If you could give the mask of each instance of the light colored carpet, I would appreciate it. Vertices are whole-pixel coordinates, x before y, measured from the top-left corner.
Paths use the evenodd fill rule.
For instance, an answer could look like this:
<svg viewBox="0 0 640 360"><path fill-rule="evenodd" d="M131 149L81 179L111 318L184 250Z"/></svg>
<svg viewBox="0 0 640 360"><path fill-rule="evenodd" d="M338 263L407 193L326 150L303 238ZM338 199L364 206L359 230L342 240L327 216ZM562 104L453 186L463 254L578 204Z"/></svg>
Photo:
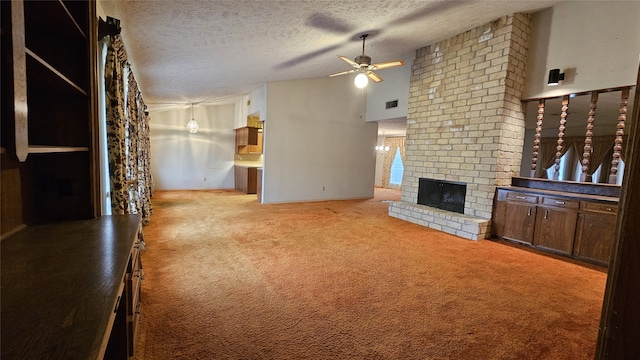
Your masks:
<svg viewBox="0 0 640 360"><path fill-rule="evenodd" d="M469 241L387 216L387 199L399 200L399 191L377 189L375 199L268 205L258 204L255 195L244 195L234 191L157 191L153 199L154 214L144 230L147 250L142 256L146 278L142 286L142 310L135 359L593 359L606 278L602 271L492 241Z"/></svg>

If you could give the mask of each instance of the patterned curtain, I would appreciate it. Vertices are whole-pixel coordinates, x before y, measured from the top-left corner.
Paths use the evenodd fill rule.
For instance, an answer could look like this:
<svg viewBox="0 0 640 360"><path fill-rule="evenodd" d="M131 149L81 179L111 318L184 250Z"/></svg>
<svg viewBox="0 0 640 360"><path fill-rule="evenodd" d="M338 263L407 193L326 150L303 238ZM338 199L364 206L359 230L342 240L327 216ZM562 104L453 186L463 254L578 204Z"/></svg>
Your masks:
<svg viewBox="0 0 640 360"><path fill-rule="evenodd" d="M539 157L542 161L542 169L539 169L541 174L535 174L540 177L546 178L546 170L555 165L556 154L557 150L557 138L541 138L540 147L540 155ZM561 153L561 157L567 153L569 149L573 148L574 150L571 156L568 160L568 164L573 164L577 161L581 162L584 144L584 138L572 137L563 137L563 145ZM535 172L539 172L537 168Z"/></svg>
<svg viewBox="0 0 640 360"><path fill-rule="evenodd" d="M556 156L555 157L556 152L557 138L542 138L540 142L539 157L542 167L537 169L537 173L539 170L539 174L536 175L543 178L547 178L547 174L546 169L550 168L554 164ZM568 149L566 146L563 148Z"/></svg>
<svg viewBox="0 0 640 360"><path fill-rule="evenodd" d="M399 189L402 187L397 184L390 184L391 169L395 155L397 150L399 148L401 157L403 164L405 164L405 143L406 137L390 137L384 139L384 145L389 147L389 151L384 155L383 162L382 187L385 188Z"/></svg>
<svg viewBox="0 0 640 360"><path fill-rule="evenodd" d="M589 165L588 174L593 175L593 174L603 162L604 160L613 151L614 141L613 137L603 137L593 137L592 142L592 152L589 159ZM606 163L602 170L607 169L608 165ZM604 171L608 176L608 170ZM582 154L583 151L579 152Z"/></svg>
<svg viewBox="0 0 640 360"><path fill-rule="evenodd" d="M145 112L146 108L134 76L127 61L127 54L120 36L116 35L110 41L107 53L105 68L105 75L107 127L107 135L111 192L112 214L142 214L143 224L148 223L152 212L151 203L152 190L153 186L150 169L150 146L148 116Z"/></svg>

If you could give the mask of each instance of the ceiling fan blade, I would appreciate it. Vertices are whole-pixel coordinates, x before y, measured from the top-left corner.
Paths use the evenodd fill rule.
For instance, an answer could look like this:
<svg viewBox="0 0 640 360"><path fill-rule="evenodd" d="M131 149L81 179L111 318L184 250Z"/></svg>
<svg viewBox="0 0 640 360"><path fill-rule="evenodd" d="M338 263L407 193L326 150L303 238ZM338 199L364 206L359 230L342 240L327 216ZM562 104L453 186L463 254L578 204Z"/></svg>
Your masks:
<svg viewBox="0 0 640 360"><path fill-rule="evenodd" d="M351 65L356 68L359 68L360 66L359 64L344 56L338 56L338 57Z"/></svg>
<svg viewBox="0 0 640 360"><path fill-rule="evenodd" d="M357 70L353 69L355 70L350 70L341 72L328 75L329 77L333 77L348 74L353 73L357 71Z"/></svg>
<svg viewBox="0 0 640 360"><path fill-rule="evenodd" d="M404 66L405 62L402 60L394 60L396 61L382 62L384 63L373 64L369 67L374 70L378 70L391 68L395 67Z"/></svg>
<svg viewBox="0 0 640 360"><path fill-rule="evenodd" d="M366 75L372 80L377 83L383 81L383 79L378 76L375 72L371 71L367 71Z"/></svg>

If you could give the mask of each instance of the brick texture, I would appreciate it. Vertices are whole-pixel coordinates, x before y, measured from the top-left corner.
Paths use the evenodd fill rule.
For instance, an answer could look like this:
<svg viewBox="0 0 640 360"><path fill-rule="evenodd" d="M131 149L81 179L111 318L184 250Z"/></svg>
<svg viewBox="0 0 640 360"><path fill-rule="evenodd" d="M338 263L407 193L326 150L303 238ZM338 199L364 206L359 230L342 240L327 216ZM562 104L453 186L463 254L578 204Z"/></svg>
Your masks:
<svg viewBox="0 0 640 360"><path fill-rule="evenodd" d="M390 207L390 215L411 220L410 211L416 211L415 218L420 218L422 225L442 229L441 220L424 221L422 208L416 205L419 178L428 178L468 183L464 214L460 219L450 218L447 227L457 230L446 232L459 233L456 228L470 218L476 218L480 224L491 218L492 204L496 186L509 185L512 177L519 174L524 138L524 110L521 103L531 18L523 13L500 18L490 23L451 38L417 50L412 72L408 112L405 167L402 190L402 204ZM485 232L462 237L478 239L488 233L488 225L479 225L478 232Z"/></svg>

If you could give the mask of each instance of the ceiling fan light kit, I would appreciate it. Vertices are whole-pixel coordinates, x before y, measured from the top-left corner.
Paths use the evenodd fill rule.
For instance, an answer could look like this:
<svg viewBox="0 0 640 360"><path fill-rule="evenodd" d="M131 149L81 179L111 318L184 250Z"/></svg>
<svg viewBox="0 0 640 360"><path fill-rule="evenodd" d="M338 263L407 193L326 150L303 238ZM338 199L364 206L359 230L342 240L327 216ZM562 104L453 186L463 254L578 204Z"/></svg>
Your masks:
<svg viewBox="0 0 640 360"><path fill-rule="evenodd" d="M368 78L366 74L361 72L357 74L354 79L354 83L357 88L363 88L367 86L368 82Z"/></svg>
<svg viewBox="0 0 640 360"><path fill-rule="evenodd" d="M354 79L355 86L359 88L364 88L368 84L368 80L370 79L377 83L384 80L373 71L375 70L379 70L402 66L405 64L403 60L397 60L375 64L371 64L371 57L364 54L365 46L365 41L369 34L364 34L359 37L362 39L362 54L356 57L353 61L343 56L338 56L339 58L353 66L354 69L329 75L329 77L333 77L353 73L358 73Z"/></svg>

